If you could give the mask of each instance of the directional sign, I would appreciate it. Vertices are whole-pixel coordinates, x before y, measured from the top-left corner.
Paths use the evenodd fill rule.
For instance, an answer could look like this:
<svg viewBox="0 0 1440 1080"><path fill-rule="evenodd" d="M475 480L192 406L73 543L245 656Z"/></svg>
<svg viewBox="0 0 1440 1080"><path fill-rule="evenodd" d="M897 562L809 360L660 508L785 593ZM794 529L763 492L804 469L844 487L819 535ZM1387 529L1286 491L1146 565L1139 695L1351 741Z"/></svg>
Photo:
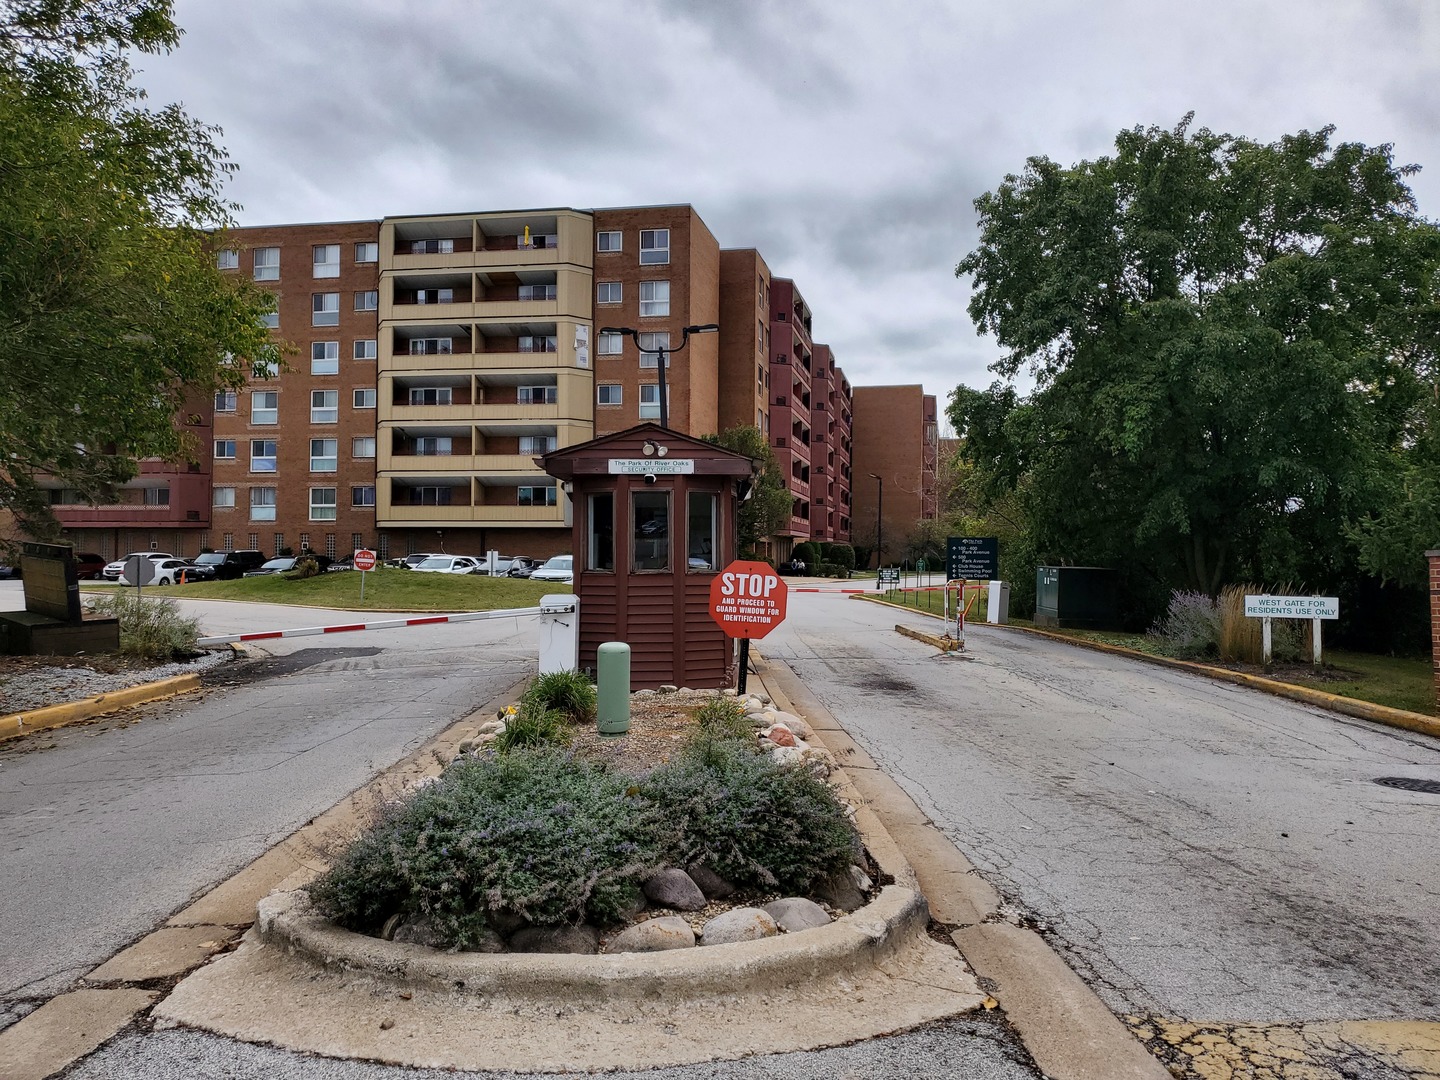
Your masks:
<svg viewBox="0 0 1440 1080"><path fill-rule="evenodd" d="M727 636L734 638L753 639L762 638L786 617L788 586L769 565L758 562L737 560L731 563L713 579L710 592L711 615Z"/></svg>
<svg viewBox="0 0 1440 1080"><path fill-rule="evenodd" d="M365 549L357 549L353 555L353 564L355 569L361 571L369 571L373 570L376 564L376 554L373 550Z"/></svg>
<svg viewBox="0 0 1440 1080"><path fill-rule="evenodd" d="M947 580L995 580L998 576L998 539L994 537L948 537L947 542Z"/></svg>

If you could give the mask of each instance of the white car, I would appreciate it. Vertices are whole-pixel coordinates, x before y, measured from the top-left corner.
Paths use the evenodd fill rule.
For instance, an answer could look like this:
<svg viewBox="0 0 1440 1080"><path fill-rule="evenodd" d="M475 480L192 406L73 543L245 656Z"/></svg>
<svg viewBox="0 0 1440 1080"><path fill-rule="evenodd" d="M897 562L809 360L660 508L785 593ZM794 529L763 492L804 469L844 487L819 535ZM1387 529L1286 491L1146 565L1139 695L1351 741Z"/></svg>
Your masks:
<svg viewBox="0 0 1440 1080"><path fill-rule="evenodd" d="M471 557L438 555L427 558L412 567L414 571L456 574L466 574L483 573L483 567L479 560Z"/></svg>
<svg viewBox="0 0 1440 1080"><path fill-rule="evenodd" d="M108 563L101 572L103 578L110 581L117 581L121 579L128 559L138 556L151 559L153 561L168 560L177 558L172 553L149 551L141 551L128 554L115 561Z"/></svg>
<svg viewBox="0 0 1440 1080"><path fill-rule="evenodd" d="M564 583L573 583L573 556L567 555L551 557L529 577L531 581L544 581Z"/></svg>
<svg viewBox="0 0 1440 1080"><path fill-rule="evenodd" d="M185 560L170 557L154 560L155 574L151 581L144 584L160 586L178 585L181 572L185 570L195 570L194 565ZM118 583L128 586L135 584L122 572Z"/></svg>

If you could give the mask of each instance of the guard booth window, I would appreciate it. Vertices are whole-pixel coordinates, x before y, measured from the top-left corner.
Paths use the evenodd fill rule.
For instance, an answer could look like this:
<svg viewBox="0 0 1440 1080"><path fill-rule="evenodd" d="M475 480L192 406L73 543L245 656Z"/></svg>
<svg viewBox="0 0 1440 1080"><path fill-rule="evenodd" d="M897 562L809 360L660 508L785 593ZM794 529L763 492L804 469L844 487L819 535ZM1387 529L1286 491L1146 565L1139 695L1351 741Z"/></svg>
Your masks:
<svg viewBox="0 0 1440 1080"><path fill-rule="evenodd" d="M632 571L668 571L671 567L670 544L670 493L664 491L632 493L633 526L632 539Z"/></svg>
<svg viewBox="0 0 1440 1080"><path fill-rule="evenodd" d="M589 495L589 525L587 569L613 572L615 568L614 553L614 495L610 493Z"/></svg>
<svg viewBox="0 0 1440 1080"><path fill-rule="evenodd" d="M688 496L687 545L687 570L693 572L713 572L715 568L717 506L718 498L714 493L690 492Z"/></svg>

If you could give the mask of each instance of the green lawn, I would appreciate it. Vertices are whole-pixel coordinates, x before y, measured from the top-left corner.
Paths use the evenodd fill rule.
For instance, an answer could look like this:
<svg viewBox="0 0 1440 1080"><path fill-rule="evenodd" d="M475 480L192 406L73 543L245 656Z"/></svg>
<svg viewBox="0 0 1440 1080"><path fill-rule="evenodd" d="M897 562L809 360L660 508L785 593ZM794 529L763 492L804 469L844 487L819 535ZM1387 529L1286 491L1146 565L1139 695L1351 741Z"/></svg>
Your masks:
<svg viewBox="0 0 1440 1080"><path fill-rule="evenodd" d="M360 602L360 572L335 572L295 581L276 575L144 590L148 595L235 600L343 609L395 611L464 611L535 607L543 594L572 592L571 585L509 578L425 573L388 568L366 574L364 602ZM111 586L85 585L84 591L108 590Z"/></svg>

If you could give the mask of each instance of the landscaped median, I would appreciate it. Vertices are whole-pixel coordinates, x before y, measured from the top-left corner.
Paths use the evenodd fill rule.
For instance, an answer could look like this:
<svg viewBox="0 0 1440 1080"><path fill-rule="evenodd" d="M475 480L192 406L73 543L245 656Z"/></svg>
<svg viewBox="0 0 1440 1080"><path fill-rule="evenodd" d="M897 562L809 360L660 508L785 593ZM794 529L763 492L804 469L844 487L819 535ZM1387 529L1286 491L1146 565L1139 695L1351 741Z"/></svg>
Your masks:
<svg viewBox="0 0 1440 1080"><path fill-rule="evenodd" d="M1006 630L1032 634L1080 647L1185 670L1219 680L1247 686L1261 691L1357 718L1440 738L1440 718L1338 695L1265 677L1190 661L1161 656L1108 643L1032 627L986 623ZM950 638L896 625L895 631L943 650L953 649L956 643ZM861 596L857 599L910 611L914 609L872 596Z"/></svg>

